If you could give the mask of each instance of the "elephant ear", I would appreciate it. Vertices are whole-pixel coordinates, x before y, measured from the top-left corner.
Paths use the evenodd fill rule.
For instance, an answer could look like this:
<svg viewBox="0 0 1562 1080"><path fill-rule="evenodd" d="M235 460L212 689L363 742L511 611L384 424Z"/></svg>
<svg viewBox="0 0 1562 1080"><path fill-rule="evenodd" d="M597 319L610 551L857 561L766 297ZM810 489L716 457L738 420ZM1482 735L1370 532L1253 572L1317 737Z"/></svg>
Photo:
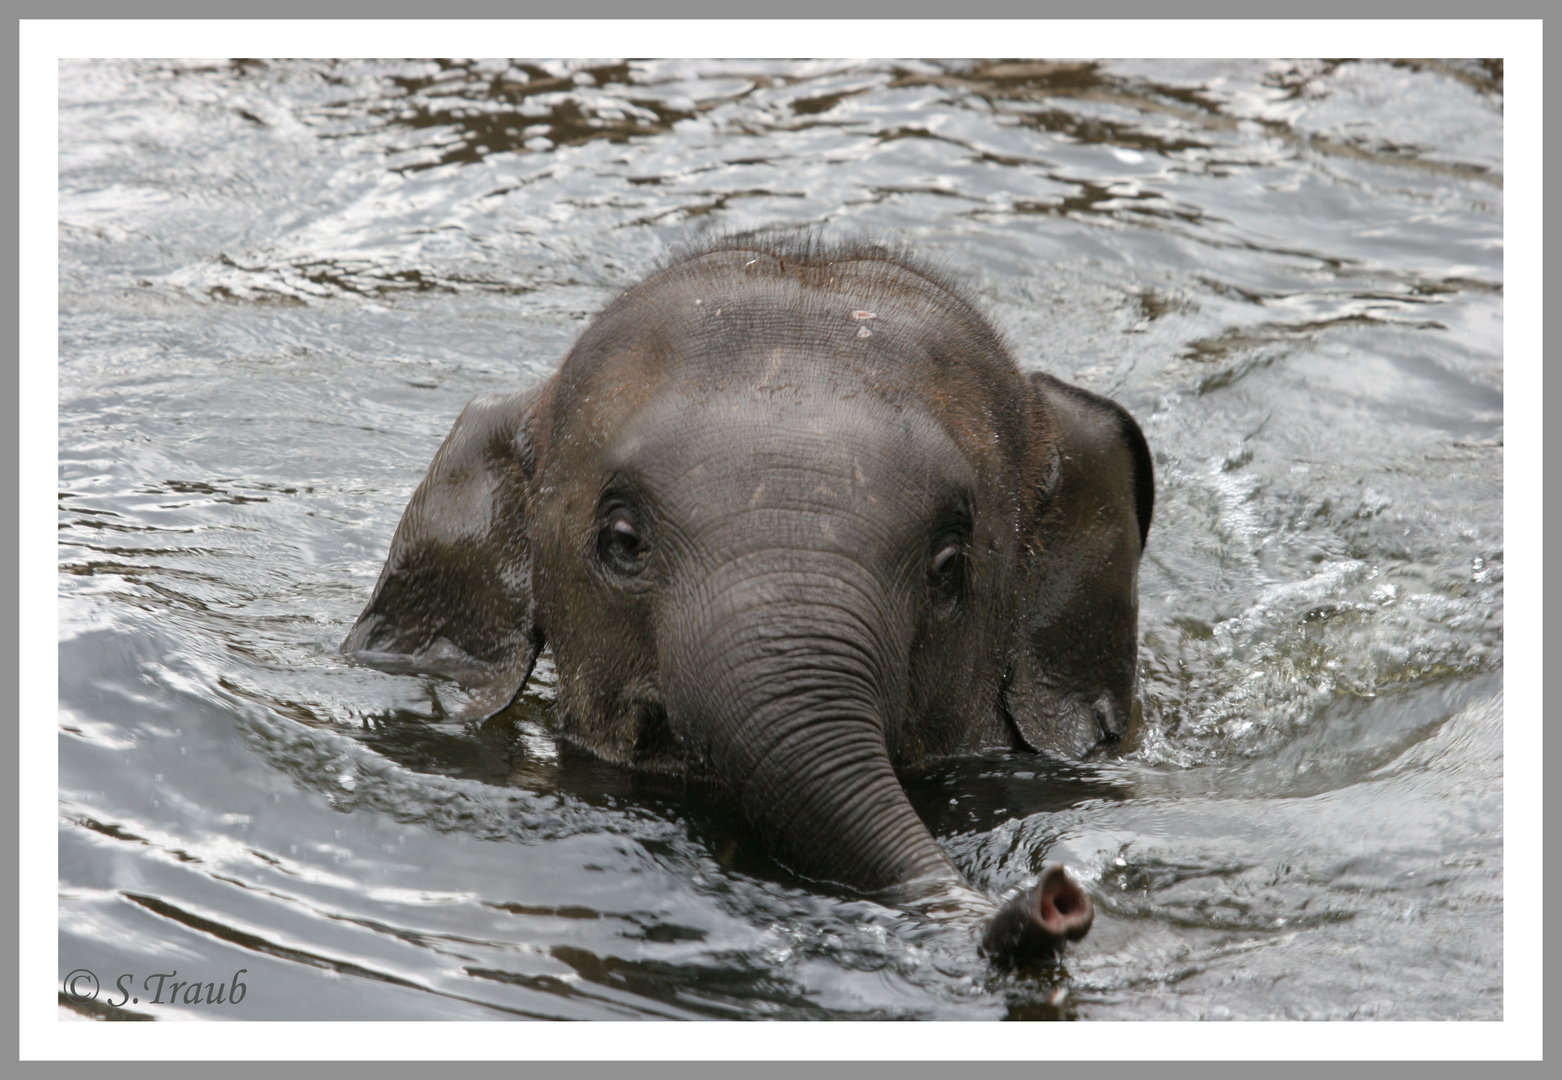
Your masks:
<svg viewBox="0 0 1562 1080"><path fill-rule="evenodd" d="M459 711L463 719L483 719L506 708L524 686L544 641L536 621L529 536L528 485L534 465L529 432L541 389L518 394L474 399L461 413L403 514L372 597L340 648L344 656L393 673L431 673L454 679L471 693L471 702Z"/></svg>
<svg viewBox="0 0 1562 1080"><path fill-rule="evenodd" d="M1052 467L1036 470L1046 478L1024 551L1019 636L1004 703L1019 740L1031 748L1073 757L1087 752L1103 739L1118 740L1128 731L1137 676L1137 570L1151 520L1154 497L1152 463L1143 434L1131 416L1116 403L1040 372L1029 376L1035 429L1049 437Z"/></svg>

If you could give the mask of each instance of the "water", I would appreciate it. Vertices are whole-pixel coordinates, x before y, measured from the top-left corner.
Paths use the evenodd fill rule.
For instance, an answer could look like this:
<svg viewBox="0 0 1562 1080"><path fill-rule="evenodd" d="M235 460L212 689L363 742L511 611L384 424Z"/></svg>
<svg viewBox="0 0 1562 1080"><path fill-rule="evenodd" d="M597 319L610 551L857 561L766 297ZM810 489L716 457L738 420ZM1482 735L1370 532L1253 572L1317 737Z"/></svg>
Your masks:
<svg viewBox="0 0 1562 1080"><path fill-rule="evenodd" d="M188 63L66 61L60 68L59 653L59 974L88 967L104 982L95 1003L61 1002L61 1015L183 1018L1501 1018L1503 1014L1503 76L1483 63ZM1055 970L1020 978L984 969L968 936L796 878L771 860L719 796L604 765L554 738L547 661L518 707L481 727L449 719L450 686L348 666L334 651L369 595L403 506L463 403L545 378L593 312L674 246L720 230L772 224L904 242L948 270L1006 334L1022 362L1115 397L1136 413L1154 450L1159 496L1140 584L1143 721L1118 757L1072 768L1011 754L947 762L905 778L915 803L957 865L993 896L1027 883L1046 860L1068 863L1097 903L1095 929ZM150 1001L142 980L159 971L226 985L242 967L241 1002ZM139 997L115 1013L121 972Z"/></svg>

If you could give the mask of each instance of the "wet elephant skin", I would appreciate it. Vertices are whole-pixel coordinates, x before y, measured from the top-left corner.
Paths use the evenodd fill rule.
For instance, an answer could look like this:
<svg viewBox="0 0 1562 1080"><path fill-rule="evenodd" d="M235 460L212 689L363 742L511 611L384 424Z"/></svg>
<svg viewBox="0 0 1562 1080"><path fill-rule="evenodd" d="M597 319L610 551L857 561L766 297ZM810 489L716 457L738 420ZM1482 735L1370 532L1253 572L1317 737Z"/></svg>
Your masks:
<svg viewBox="0 0 1562 1080"><path fill-rule="evenodd" d="M523 393L473 400L457 421L407 508L372 598L341 648L373 667L452 676L470 691L473 719L502 711L521 690L542 647L551 647L559 676L557 714L565 733L604 758L636 768L711 776L727 788L782 861L813 878L986 915L993 905L968 888L906 799L895 768L995 746L1077 758L1126 734L1136 685L1137 571L1154 503L1150 458L1138 426L1120 406L1040 373L1024 377L992 326L940 276L883 250L729 242L678 259L621 295L587 329L550 381ZM987 947L1013 959L1082 936L1092 916L1087 895L1051 870L1032 891L1010 903Z"/></svg>

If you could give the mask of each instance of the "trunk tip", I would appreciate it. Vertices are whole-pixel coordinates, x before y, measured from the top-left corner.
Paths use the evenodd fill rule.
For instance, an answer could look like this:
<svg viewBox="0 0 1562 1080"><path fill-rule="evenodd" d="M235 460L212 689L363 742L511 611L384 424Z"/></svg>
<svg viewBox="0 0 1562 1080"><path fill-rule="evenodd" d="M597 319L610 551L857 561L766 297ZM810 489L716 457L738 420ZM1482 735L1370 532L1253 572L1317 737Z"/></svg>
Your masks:
<svg viewBox="0 0 1562 1080"><path fill-rule="evenodd" d="M1093 922L1094 908L1089 896L1072 878L1061 864L1046 865L1037 884L1012 898L993 917L983 935L982 950L1000 967L1018 967L1054 959L1069 941L1078 941L1087 934Z"/></svg>

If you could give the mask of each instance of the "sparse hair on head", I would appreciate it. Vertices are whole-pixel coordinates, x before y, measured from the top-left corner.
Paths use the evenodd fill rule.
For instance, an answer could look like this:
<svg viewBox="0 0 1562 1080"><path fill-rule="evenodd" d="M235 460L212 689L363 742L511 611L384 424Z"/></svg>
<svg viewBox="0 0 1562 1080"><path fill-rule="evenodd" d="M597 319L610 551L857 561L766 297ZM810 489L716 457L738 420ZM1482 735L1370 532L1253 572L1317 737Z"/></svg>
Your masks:
<svg viewBox="0 0 1562 1080"><path fill-rule="evenodd" d="M877 261L901 268L919 276L969 304L972 300L940 261L915 250L903 242L878 239L860 234L828 238L811 226L770 225L754 229L717 232L689 241L672 245L664 258L658 260L646 276L650 277L701 257L724 251L754 251L808 267L846 261Z"/></svg>

